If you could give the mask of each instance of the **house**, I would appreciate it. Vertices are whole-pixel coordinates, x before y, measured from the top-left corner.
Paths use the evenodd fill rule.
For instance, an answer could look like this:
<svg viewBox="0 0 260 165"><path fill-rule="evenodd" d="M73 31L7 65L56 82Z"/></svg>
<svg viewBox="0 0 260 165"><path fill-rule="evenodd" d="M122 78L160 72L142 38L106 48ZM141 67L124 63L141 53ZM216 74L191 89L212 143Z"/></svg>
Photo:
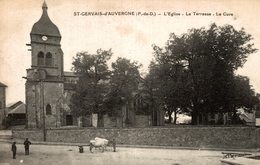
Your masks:
<svg viewBox="0 0 260 165"><path fill-rule="evenodd" d="M18 125L25 125L26 123L26 112L25 107L26 107L24 103L21 101L19 101L8 105L7 108L7 117L8 121L7 119L9 125L13 126Z"/></svg>
<svg viewBox="0 0 260 165"><path fill-rule="evenodd" d="M6 106L6 90L7 86L4 84L0 82L0 128L3 128L4 123L5 124L4 122L6 114L6 108L5 110Z"/></svg>

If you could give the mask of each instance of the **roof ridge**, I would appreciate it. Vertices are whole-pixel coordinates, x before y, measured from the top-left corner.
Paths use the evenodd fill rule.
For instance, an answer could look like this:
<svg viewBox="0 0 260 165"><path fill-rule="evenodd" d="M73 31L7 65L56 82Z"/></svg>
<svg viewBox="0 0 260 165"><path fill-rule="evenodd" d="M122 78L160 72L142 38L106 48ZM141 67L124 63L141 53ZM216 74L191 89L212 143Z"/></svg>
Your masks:
<svg viewBox="0 0 260 165"><path fill-rule="evenodd" d="M0 82L0 87L6 87L8 86Z"/></svg>

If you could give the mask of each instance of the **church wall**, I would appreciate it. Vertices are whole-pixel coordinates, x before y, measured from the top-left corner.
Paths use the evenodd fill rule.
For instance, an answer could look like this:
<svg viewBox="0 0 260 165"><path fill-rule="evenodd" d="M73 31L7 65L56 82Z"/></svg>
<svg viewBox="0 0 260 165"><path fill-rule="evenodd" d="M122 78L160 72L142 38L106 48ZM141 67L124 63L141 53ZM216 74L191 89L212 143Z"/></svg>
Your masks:
<svg viewBox="0 0 260 165"><path fill-rule="evenodd" d="M79 122L77 117L74 117L72 114L73 120L73 126L78 126L79 125L78 121Z"/></svg>
<svg viewBox="0 0 260 165"><path fill-rule="evenodd" d="M72 96L74 92L73 90L65 89L64 88L64 92L63 97L64 97L63 102L64 100L63 105L64 105L63 108L63 115L61 121L62 121L61 125L64 126L66 126L67 125L66 120L66 115L72 115L73 119L73 125L76 126L80 123L78 123L78 118L74 116L70 108L70 103L71 105L70 101Z"/></svg>
<svg viewBox="0 0 260 165"><path fill-rule="evenodd" d="M44 85L44 97L45 115L46 116L45 118L46 128L51 127L58 127L61 125L60 118L61 101L63 96L63 83L54 82L56 83L50 82L45 82ZM49 104L51 107L51 113L50 115L46 114L46 106Z"/></svg>
<svg viewBox="0 0 260 165"><path fill-rule="evenodd" d="M121 117L123 116L110 116L106 114L106 115L103 116L104 122L104 128L118 128L127 127L126 122L125 124L125 119Z"/></svg>
<svg viewBox="0 0 260 165"><path fill-rule="evenodd" d="M87 116L83 116L82 119L82 126L85 127L91 127L92 125L92 116L90 115L85 115Z"/></svg>
<svg viewBox="0 0 260 165"><path fill-rule="evenodd" d="M40 105L40 87L39 83L35 82L29 82L27 81L25 85L26 87L26 111L27 127L32 128L38 128L40 127L39 123L40 117L40 113L39 113L42 109Z"/></svg>
<svg viewBox="0 0 260 165"><path fill-rule="evenodd" d="M145 115L136 115L135 118L136 122L135 123L135 127L149 127L151 124L151 116Z"/></svg>
<svg viewBox="0 0 260 165"><path fill-rule="evenodd" d="M44 82L43 81L42 86L40 82L27 82L26 85L26 97L27 115L27 119L28 127L31 128L42 128L43 126L43 106L44 104L45 120L45 124L46 128L59 126L61 125L60 120L60 109L61 105L59 100L61 100L63 92L63 83L53 82ZM51 107L51 114L46 114L46 106L49 104Z"/></svg>
<svg viewBox="0 0 260 165"><path fill-rule="evenodd" d="M106 115L103 116L104 120L104 127L109 128L116 127L116 123L117 125L116 121L117 121L116 117L112 116L110 116L106 114Z"/></svg>

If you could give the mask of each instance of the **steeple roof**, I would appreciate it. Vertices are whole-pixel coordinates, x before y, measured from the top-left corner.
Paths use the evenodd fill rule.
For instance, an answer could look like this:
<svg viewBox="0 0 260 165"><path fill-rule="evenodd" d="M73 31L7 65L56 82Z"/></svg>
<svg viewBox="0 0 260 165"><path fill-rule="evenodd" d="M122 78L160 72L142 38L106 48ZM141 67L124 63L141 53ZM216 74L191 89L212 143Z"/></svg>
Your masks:
<svg viewBox="0 0 260 165"><path fill-rule="evenodd" d="M47 6L46 2L44 1L42 6L42 10L43 10L41 18L33 25L31 32L31 34L34 34L47 35L60 37L61 36L58 28L50 19L47 12L48 7Z"/></svg>

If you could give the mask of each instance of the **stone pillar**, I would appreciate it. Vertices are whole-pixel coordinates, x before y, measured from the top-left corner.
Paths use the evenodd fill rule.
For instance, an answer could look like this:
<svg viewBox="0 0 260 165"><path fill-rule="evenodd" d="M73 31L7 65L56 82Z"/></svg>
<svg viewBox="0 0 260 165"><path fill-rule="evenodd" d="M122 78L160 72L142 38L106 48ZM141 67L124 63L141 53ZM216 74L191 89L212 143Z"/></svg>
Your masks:
<svg viewBox="0 0 260 165"><path fill-rule="evenodd" d="M81 116L77 118L78 123L78 127L83 127L82 118Z"/></svg>

